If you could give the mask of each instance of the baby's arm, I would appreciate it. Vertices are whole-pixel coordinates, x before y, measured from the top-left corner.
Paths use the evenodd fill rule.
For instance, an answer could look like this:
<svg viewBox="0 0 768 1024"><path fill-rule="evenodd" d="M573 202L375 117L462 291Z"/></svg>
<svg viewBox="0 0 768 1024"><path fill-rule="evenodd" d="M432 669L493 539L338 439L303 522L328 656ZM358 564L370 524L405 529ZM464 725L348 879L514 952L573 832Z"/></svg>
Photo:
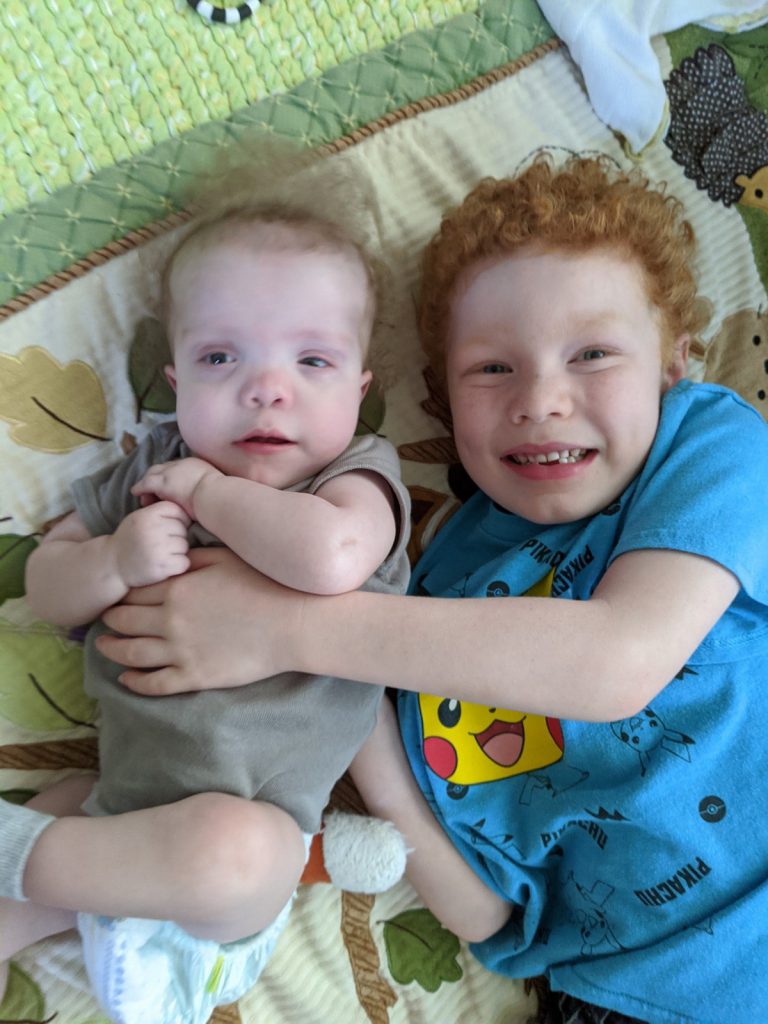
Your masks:
<svg viewBox="0 0 768 1024"><path fill-rule="evenodd" d="M188 518L181 508L173 502L163 501L132 512L120 524L114 534L92 537L77 512L73 512L51 529L28 559L26 570L26 593L28 602L35 613L48 621L64 626L79 625L93 621L107 608L124 597L130 588L144 586L184 572L189 567L187 534Z"/></svg>
<svg viewBox="0 0 768 1024"><path fill-rule="evenodd" d="M510 916L512 906L486 886L460 855L428 806L412 775L400 737L394 709L386 697L382 703L376 728L351 765L350 773L370 813L393 822L404 837L409 850L406 875L419 896L445 927L467 941L482 941L500 929Z"/></svg>
<svg viewBox="0 0 768 1024"><path fill-rule="evenodd" d="M340 594L360 587L386 558L395 540L396 527L391 490L383 477L375 472L356 470L332 478L314 494L286 491L241 478L226 476L203 461L195 458L153 467L133 490L135 494L153 494L179 503L190 515L250 565L285 586L315 594Z"/></svg>

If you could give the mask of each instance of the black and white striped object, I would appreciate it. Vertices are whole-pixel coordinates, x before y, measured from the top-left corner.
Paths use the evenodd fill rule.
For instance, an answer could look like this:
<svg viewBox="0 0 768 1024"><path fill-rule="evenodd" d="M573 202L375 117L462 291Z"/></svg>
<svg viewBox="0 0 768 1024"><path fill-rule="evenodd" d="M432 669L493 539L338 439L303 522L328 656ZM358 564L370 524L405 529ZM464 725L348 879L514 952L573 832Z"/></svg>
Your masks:
<svg viewBox="0 0 768 1024"><path fill-rule="evenodd" d="M260 5L259 0L252 0L252 2L244 2L237 6L217 5L204 0L188 0L189 5L198 13L208 21L226 24L237 24L251 16Z"/></svg>

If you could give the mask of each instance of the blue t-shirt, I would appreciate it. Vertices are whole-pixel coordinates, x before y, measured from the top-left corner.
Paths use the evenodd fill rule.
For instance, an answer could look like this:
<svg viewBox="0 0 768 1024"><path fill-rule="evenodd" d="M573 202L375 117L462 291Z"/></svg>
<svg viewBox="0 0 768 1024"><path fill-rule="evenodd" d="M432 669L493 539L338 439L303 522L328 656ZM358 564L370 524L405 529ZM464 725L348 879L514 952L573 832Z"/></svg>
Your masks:
<svg viewBox="0 0 768 1024"><path fill-rule="evenodd" d="M517 905L507 926L472 950L489 968L517 978L546 973L552 985L580 998L648 1021L749 1024L768 1019L768 734L764 719L768 704L768 427L754 410L733 393L718 386L682 382L664 396L657 438L639 475L616 501L593 518L545 527L524 521L477 492L439 534L413 572L411 592L446 597L499 597L524 594L588 600L611 562L624 552L646 548L674 549L707 557L728 568L742 583L738 596L686 664L640 715L610 724L557 720L406 692L399 695L400 726L415 777L434 812L466 859L491 888ZM559 642L543 631L541 645Z"/></svg>

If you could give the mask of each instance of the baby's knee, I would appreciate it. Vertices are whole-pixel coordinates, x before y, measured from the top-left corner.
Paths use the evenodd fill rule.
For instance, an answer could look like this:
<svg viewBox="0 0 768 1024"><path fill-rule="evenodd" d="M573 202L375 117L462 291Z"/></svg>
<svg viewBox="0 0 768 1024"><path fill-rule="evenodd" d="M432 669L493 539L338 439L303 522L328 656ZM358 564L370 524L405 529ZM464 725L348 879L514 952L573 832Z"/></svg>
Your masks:
<svg viewBox="0 0 768 1024"><path fill-rule="evenodd" d="M277 911L286 902L298 882L306 858L302 835L294 820L285 812L272 805L253 802L227 794L207 793L193 796L179 805L186 823L180 833L186 848L185 869L190 887L197 893L196 903L202 910L208 903L211 913L226 916L231 910L274 889Z"/></svg>

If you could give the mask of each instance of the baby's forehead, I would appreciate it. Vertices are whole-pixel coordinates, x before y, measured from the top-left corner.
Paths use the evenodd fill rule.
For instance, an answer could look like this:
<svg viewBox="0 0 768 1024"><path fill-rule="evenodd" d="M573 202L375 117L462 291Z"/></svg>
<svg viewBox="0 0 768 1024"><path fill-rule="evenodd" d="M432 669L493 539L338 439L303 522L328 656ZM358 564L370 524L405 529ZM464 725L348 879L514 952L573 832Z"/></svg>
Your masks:
<svg viewBox="0 0 768 1024"><path fill-rule="evenodd" d="M354 245L345 239L333 237L322 225L311 222L290 222L254 218L241 221L224 221L202 226L192 231L187 240L181 242L172 261L172 270L193 260L197 263L215 259L222 250L249 250L257 254L269 252L300 256L321 252L328 256L364 266L363 258Z"/></svg>

